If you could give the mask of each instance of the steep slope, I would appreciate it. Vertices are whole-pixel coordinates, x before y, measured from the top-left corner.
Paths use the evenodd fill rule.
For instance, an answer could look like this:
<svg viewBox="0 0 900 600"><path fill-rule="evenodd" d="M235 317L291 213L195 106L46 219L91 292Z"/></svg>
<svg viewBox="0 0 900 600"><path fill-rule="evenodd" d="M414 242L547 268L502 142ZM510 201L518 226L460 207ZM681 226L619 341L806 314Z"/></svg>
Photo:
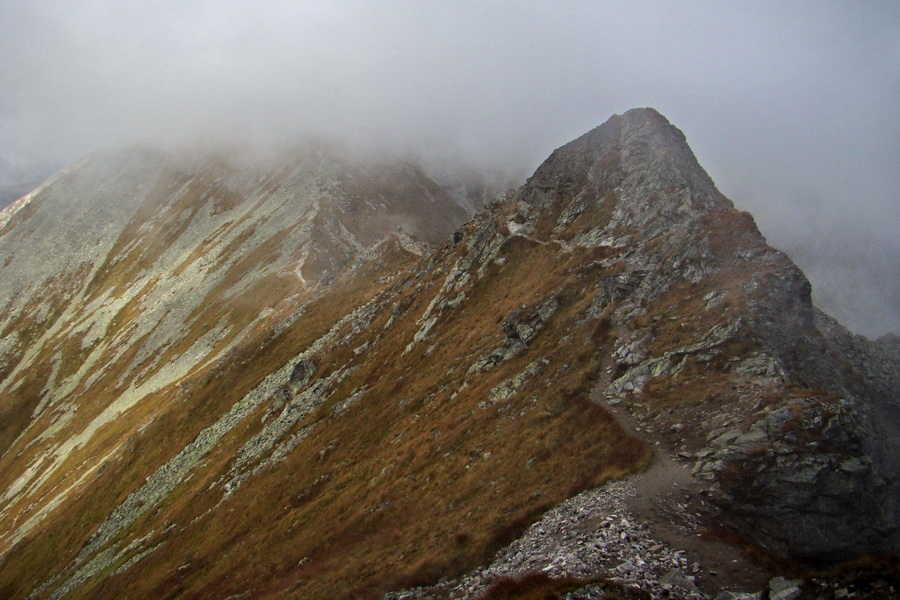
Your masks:
<svg viewBox="0 0 900 600"><path fill-rule="evenodd" d="M11 360L3 382L3 410L19 419L8 427L0 469L3 496L0 591L12 598L301 598L378 597L389 590L434 583L482 564L546 510L573 495L647 466L655 440L687 456L720 523L778 555L826 559L897 548L896 347L867 345L813 310L805 278L784 255L766 246L749 215L736 211L697 163L680 132L654 111L642 108L617 117L553 153L527 182L451 233L457 204L408 166L382 176L312 154L273 175L212 165L173 176L165 156L124 154L105 188L130 199L125 213L85 219L91 233L72 236L72 257L29 241L55 239L38 218L56 184L44 188L0 230L0 247L23 293L8 287L3 350ZM600 390L610 405L639 418L646 441L629 434L591 394ZM31 270L52 263L56 276L37 285ZM147 192L136 193L127 181L157 181ZM406 232L438 244L426 253ZM60 204L77 179L57 189Z"/></svg>
<svg viewBox="0 0 900 600"><path fill-rule="evenodd" d="M732 527L772 551L799 557L845 557L861 552L897 550L898 495L898 354L882 351L879 363L867 360L868 344L834 324L823 333L817 326L808 281L783 254L767 247L748 214L735 211L696 163L680 132L652 110L637 110L615 119L555 152L523 189L518 215L539 208L538 219L524 219L522 229L548 230L579 245L600 245L613 249L609 260L623 271L595 300L595 310L603 309L619 333L613 354L617 376L606 391L660 433L675 424L682 449L697 456L696 472L712 484L707 492L719 503ZM589 230L577 225L592 213L601 217Z"/></svg>
<svg viewBox="0 0 900 600"><path fill-rule="evenodd" d="M18 199L37 188L40 182L31 182L27 183L9 184L0 183L0 210L4 209Z"/></svg>
<svg viewBox="0 0 900 600"><path fill-rule="evenodd" d="M6 211L0 237L3 272L0 282L2 346L2 424L0 432L4 533L0 547L5 551L68 499L119 450L127 437L167 410L156 395L195 370L216 364L255 331L267 331L316 296L316 282L327 282L401 226L427 240L441 240L466 216L463 210L431 180L410 165L357 165L314 149L287 158L274 169L263 170L221 157L167 156L143 147L90 158L62 173Z"/></svg>
<svg viewBox="0 0 900 600"><path fill-rule="evenodd" d="M201 362L211 360L288 296L304 294L399 226L433 243L447 234L464 218L464 212L431 181L411 167L375 166L365 170L313 153L298 156L272 172L257 172L216 159L171 159L141 148L89 160L24 198L5 216L10 219L0 235L0 251L4 266L0 285L3 381L0 391L32 403L27 410L10 409L10 413L55 420L57 430L72 417L65 405L89 394L101 421L92 430L128 408L146 394L179 378ZM98 398L92 382L110 377L118 364L126 370L115 375L116 400ZM0 446L4 451L22 431L22 425L6 420ZM82 402L78 410L83 419L91 408Z"/></svg>
<svg viewBox="0 0 900 600"><path fill-rule="evenodd" d="M392 281L372 275L398 267L398 249L389 245L328 286L332 291L268 333L244 339L226 359L160 393L156 403L172 409L142 429L86 488L43 534L24 540L7 559L6 572L24 591L38 584L50 597L117 597L125 590L145 598L184 593L205 597L255 589L273 595L292 589L302 597L315 597L374 592L407 582L427 582L447 569L474 564L536 514L573 491L625 472L647 458L647 448L622 434L609 417L578 395L589 388L590 360L564 365L573 348L563 348L549 373L561 388L514 411L500 402L504 383L523 371L542 369L515 356L524 345L504 333L503 318L528 298L541 299L538 320L563 310L552 297L570 265L582 263L578 255L553 267L558 276L536 286L533 278L483 277L476 295L441 334L442 345L428 340L425 312L448 310L444 297L458 275L459 290L483 263L483 250L460 244L444 248L440 265L430 260L366 305L360 299ZM544 342L543 351L550 352L570 319L564 318ZM46 566L44 560L62 534L67 552ZM577 311L579 299L572 294L563 313ZM139 565L144 576L137 580L124 567ZM495 417L499 411L511 425L504 429ZM497 386L496 404L484 399ZM468 377L469 360L480 362ZM186 409L193 413L190 421L179 418ZM595 424L573 435L583 423ZM164 543L165 552L148 552Z"/></svg>

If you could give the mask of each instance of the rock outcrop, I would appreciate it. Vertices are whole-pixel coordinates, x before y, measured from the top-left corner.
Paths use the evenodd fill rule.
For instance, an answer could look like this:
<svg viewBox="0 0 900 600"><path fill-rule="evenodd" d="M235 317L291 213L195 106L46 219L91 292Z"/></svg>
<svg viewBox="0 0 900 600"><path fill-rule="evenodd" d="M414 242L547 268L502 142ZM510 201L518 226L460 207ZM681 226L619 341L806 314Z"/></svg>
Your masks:
<svg viewBox="0 0 900 600"><path fill-rule="evenodd" d="M900 497L897 440L900 433L898 353L888 340L872 342L851 334L812 307L809 283L785 255L766 246L749 216L736 212L695 160L682 135L653 110L631 110L554 152L518 194L523 231L536 230L547 211L558 216L552 233L574 245L600 245L612 250L605 263L619 265L623 273L603 282L594 303L611 322L630 330L619 338L614 356L619 374L606 390L614 399L649 404L653 413L675 400L685 414L710 391L694 391L698 378L725 377L715 391L726 396L750 382L768 387L751 410L723 407L741 427L713 437L711 446L689 445L701 454L695 469L710 480L724 518L739 532L776 553L805 558L845 558L867 552L896 552L899 548ZM594 221L570 234L574 227L592 217ZM707 439L712 432L699 429L692 433Z"/></svg>

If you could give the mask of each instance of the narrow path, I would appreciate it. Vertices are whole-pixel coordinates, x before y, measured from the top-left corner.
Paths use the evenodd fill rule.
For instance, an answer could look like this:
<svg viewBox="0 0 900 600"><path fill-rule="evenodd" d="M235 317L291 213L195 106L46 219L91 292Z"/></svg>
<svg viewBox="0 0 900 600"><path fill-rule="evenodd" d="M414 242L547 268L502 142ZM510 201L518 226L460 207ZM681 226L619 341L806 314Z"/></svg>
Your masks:
<svg viewBox="0 0 900 600"><path fill-rule="evenodd" d="M701 569L697 576L697 585L707 593L714 596L723 590L754 592L763 589L773 574L750 560L739 548L705 534L709 526L707 516L710 510L700 493L703 485L691 475L689 466L673 459L670 449L657 441L650 468L627 479L636 492L627 502L627 507L636 519L647 524L654 537L676 549L684 550L690 561L700 564ZM641 426L626 410L609 405L605 392L609 377L605 364L602 371L604 376L592 392L591 399L615 416L621 427L638 438L646 439Z"/></svg>
<svg viewBox="0 0 900 600"><path fill-rule="evenodd" d="M307 247L304 247L303 249L297 265L294 270L295 275L304 287L308 287L308 284L302 274L302 269L305 264L306 260L308 259L309 251Z"/></svg>

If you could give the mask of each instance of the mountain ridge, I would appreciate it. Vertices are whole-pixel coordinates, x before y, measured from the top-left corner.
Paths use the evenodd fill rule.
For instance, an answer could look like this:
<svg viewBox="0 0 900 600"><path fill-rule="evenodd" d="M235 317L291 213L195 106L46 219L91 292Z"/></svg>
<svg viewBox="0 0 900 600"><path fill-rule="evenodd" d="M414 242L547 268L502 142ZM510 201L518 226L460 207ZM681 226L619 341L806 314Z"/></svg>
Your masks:
<svg viewBox="0 0 900 600"><path fill-rule="evenodd" d="M372 597L407 586L431 584L484 563L547 509L580 492L647 466L655 439L694 470L697 508L708 523L720 524L776 555L829 560L897 548L896 386L897 354L864 343L813 310L809 283L785 255L767 246L749 214L737 212L699 165L682 133L652 108L628 111L553 152L529 180L465 222L464 208L414 167L325 166L315 154L269 175L214 161L194 171L177 166L129 198L135 208L110 231L98 261L57 256L56 271L82 270L3 306L4 351L6 412L20 415L3 451L0 588L11 597L200 597L248 594L253 597ZM39 235L41 192L0 231L0 256L21 260L12 249ZM609 409L634 416L646 439L622 429ZM101 177L84 181L84 190L114 189ZM604 395L606 406L591 400L591 390ZM430 252L410 235L430 241Z"/></svg>

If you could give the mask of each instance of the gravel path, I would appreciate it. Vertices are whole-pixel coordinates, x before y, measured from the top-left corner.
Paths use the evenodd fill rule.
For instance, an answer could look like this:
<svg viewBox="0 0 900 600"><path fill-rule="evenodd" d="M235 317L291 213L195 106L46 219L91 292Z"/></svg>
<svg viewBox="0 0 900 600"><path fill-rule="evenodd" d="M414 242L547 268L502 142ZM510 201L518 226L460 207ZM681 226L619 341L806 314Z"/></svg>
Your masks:
<svg viewBox="0 0 900 600"><path fill-rule="evenodd" d="M460 579L442 583L434 587L396 592L385 596L385 600L421 600L438 597L465 600L477 598L497 579L541 572L557 577L605 578L644 589L655 598L682 599L713 599L723 590L751 593L764 589L772 574L749 561L737 548L704 534L705 516L710 510L700 493L702 485L690 475L689 467L672 458L671 451L660 444L656 446L652 462L648 469L624 479L577 495L547 512L518 539L498 553L491 564L480 568ZM641 437L640 427L626 411L608 405L603 394L606 382L599 382L591 398L616 416L623 428Z"/></svg>

